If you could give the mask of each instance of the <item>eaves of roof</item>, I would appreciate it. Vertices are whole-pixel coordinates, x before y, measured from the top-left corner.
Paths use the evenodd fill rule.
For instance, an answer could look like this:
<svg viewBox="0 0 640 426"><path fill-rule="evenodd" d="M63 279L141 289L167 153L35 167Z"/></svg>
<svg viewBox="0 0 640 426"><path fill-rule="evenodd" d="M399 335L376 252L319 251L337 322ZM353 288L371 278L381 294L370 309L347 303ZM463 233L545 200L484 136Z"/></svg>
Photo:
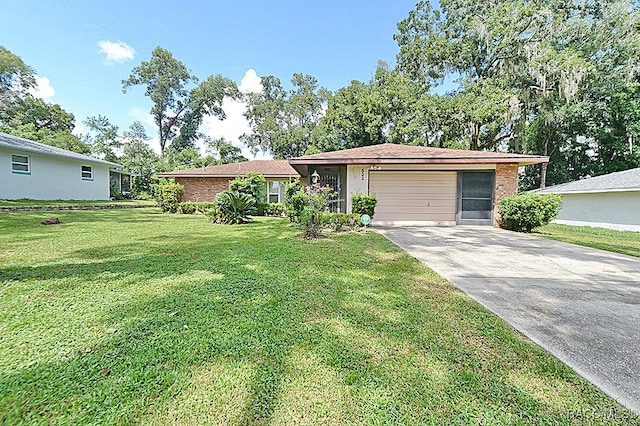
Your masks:
<svg viewBox="0 0 640 426"><path fill-rule="evenodd" d="M38 142L18 137L4 133L0 133L0 147L18 152L23 152L67 159L77 161L105 165L115 168L122 168L122 165L115 163L103 160L87 155L78 153Z"/></svg>

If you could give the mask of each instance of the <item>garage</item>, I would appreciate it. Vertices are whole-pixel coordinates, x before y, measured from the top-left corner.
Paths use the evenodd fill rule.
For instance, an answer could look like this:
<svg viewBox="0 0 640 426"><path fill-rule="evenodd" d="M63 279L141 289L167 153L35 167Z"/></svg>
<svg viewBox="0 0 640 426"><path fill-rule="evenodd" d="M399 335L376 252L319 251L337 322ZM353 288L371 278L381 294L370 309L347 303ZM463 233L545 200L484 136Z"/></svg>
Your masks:
<svg viewBox="0 0 640 426"><path fill-rule="evenodd" d="M518 168L522 166L548 162L548 157L496 152L475 151L386 143L321 153L289 159L289 163L299 174L306 185L311 184L314 173L323 178L328 169L338 177L336 188L340 194L341 202L339 211L352 212L352 197L358 194L375 194L378 200L373 219L374 225L496 225L499 218L495 207L502 198L518 193Z"/></svg>
<svg viewBox="0 0 640 426"><path fill-rule="evenodd" d="M369 177L369 193L375 194L378 200L375 216L375 223L383 225L393 223L416 223L436 225L456 225L457 172L423 171L371 171Z"/></svg>

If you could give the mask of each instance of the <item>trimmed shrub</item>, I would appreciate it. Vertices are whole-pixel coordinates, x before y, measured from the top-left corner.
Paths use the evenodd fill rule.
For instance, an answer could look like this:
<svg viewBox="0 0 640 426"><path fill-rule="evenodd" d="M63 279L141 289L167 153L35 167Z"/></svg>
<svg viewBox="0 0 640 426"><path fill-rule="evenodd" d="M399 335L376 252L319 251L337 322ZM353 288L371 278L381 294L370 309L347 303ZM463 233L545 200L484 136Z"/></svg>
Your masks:
<svg viewBox="0 0 640 426"><path fill-rule="evenodd" d="M185 214L205 214L218 205L214 202L183 202L179 204L178 213Z"/></svg>
<svg viewBox="0 0 640 426"><path fill-rule="evenodd" d="M284 204L280 203L267 203L265 206L264 215L267 216L281 217L284 215L285 209Z"/></svg>
<svg viewBox="0 0 640 426"><path fill-rule="evenodd" d="M546 225L556 217L560 210L561 197L556 194L535 194L527 193L502 199L499 204L500 220L500 227L519 232L530 232L535 228Z"/></svg>
<svg viewBox="0 0 640 426"><path fill-rule="evenodd" d="M209 216L209 219L217 223L232 224L239 224L251 222L250 214L254 211L255 201L251 195L244 193L230 191L228 192L223 192L217 195L216 200L217 207L218 209L216 213Z"/></svg>
<svg viewBox="0 0 640 426"><path fill-rule="evenodd" d="M282 217L285 211L284 204L280 203L257 203L255 207L255 216L267 216Z"/></svg>
<svg viewBox="0 0 640 426"><path fill-rule="evenodd" d="M155 186L154 191L158 204L164 212L176 213L178 209L184 192L184 188L182 185L175 183L168 183L164 184L159 184Z"/></svg>
<svg viewBox="0 0 640 426"><path fill-rule="evenodd" d="M266 180L263 175L253 172L249 172L244 176L240 176L230 181L229 186L230 192L235 192L247 194L253 197L256 203L266 202Z"/></svg>
<svg viewBox="0 0 640 426"><path fill-rule="evenodd" d="M325 228L331 229L335 231L339 231L343 227L353 228L357 228L361 227L360 220L361 215L353 213L349 214L343 213L339 213L323 212L320 216L320 221L321 225Z"/></svg>
<svg viewBox="0 0 640 426"><path fill-rule="evenodd" d="M358 193L353 195L351 199L352 203L352 213L362 215L366 214L373 218L374 216L375 208L377 204L377 199L375 195L367 195Z"/></svg>

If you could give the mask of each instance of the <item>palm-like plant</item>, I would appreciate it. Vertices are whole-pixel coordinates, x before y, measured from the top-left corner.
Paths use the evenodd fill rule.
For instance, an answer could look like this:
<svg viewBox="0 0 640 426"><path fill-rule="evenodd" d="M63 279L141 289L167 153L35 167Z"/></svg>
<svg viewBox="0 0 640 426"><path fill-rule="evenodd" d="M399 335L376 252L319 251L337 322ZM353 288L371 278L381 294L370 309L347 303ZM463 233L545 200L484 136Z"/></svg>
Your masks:
<svg viewBox="0 0 640 426"><path fill-rule="evenodd" d="M256 201L252 196L248 194L232 191L220 193L216 198L216 202L219 208L219 220L224 223L231 224L236 224L247 223L251 221L250 214L253 213Z"/></svg>

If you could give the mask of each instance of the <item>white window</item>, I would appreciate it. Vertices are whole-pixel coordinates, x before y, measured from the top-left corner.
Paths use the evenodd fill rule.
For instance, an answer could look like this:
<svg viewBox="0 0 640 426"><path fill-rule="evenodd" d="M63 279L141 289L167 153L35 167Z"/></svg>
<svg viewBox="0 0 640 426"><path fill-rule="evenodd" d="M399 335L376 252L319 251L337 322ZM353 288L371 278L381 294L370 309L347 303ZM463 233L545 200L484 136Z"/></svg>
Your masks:
<svg viewBox="0 0 640 426"><path fill-rule="evenodd" d="M280 181L268 181L267 186L267 201L270 203L282 203L284 200L284 182Z"/></svg>
<svg viewBox="0 0 640 426"><path fill-rule="evenodd" d="M81 166L81 170L82 180L93 180L93 176L92 167L90 166Z"/></svg>
<svg viewBox="0 0 640 426"><path fill-rule="evenodd" d="M29 156L12 154L11 156L12 166L12 173L23 174L30 174L30 160Z"/></svg>

